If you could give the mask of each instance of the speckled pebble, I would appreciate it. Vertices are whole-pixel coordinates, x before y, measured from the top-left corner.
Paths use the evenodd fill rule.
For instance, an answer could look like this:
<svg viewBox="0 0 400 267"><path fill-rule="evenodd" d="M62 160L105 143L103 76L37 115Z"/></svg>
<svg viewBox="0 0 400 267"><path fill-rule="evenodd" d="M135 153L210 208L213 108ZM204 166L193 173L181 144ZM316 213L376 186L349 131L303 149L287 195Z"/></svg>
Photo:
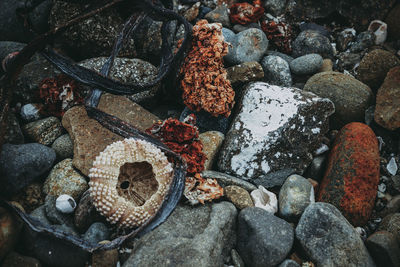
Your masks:
<svg viewBox="0 0 400 267"><path fill-rule="evenodd" d="M43 105L42 104L32 103L34 104L29 103L22 106L20 113L22 119L27 122L38 120L41 118L42 118L41 110L43 107Z"/></svg>
<svg viewBox="0 0 400 267"><path fill-rule="evenodd" d="M96 244L100 242L100 241L107 240L110 238L110 231L105 224L104 224L100 222L95 222L97 223L93 223L85 233L83 237L83 239L93 244Z"/></svg>
<svg viewBox="0 0 400 267"><path fill-rule="evenodd" d="M68 158L72 158L73 156L73 144L69 134L64 134L55 140L51 147L53 148L56 153L57 157L58 160L62 160Z"/></svg>
<svg viewBox="0 0 400 267"><path fill-rule="evenodd" d="M318 32L313 30L307 30L303 31L297 36L292 45L293 51L292 55L297 58L304 55L313 53L320 54L322 57L327 58L325 57L332 58L333 56L333 49L329 39L325 36Z"/></svg>
<svg viewBox="0 0 400 267"><path fill-rule="evenodd" d="M227 68L227 77L233 86L238 85L249 82L254 81L260 80L264 78L264 72L262 67L259 62L254 61L250 61L252 62L244 62L244 63Z"/></svg>
<svg viewBox="0 0 400 267"><path fill-rule="evenodd" d="M238 186L232 185L230 186L226 186L224 189L224 195L240 210L245 208L254 206L254 205L249 193L244 189Z"/></svg>
<svg viewBox="0 0 400 267"><path fill-rule="evenodd" d="M262 59L261 64L263 68L264 72L264 80L270 84L284 86L292 86L292 78L289 65L287 61L280 57L271 55L272 56L267 56Z"/></svg>
<svg viewBox="0 0 400 267"><path fill-rule="evenodd" d="M43 119L26 124L23 128L24 131L28 137L36 142L47 146L52 144L55 140L63 134L63 128L59 119L55 117L49 117Z"/></svg>
<svg viewBox="0 0 400 267"><path fill-rule="evenodd" d="M204 169L209 171L212 167L216 159L216 155L218 152L222 144L224 139L224 135L220 132L216 131L209 131L203 133L199 135L199 138L203 145L203 151L205 154L207 158L204 164Z"/></svg>
<svg viewBox="0 0 400 267"><path fill-rule="evenodd" d="M4 136L4 143L17 144L23 144L24 142L24 136L21 129L19 122L16 116L13 112L10 112L7 119L8 120L7 124L7 128L5 133Z"/></svg>
<svg viewBox="0 0 400 267"><path fill-rule="evenodd" d="M220 23L225 27L230 27L229 9L228 9L226 5L218 5L215 9L205 15L205 20L206 18L209 22L213 22Z"/></svg>
<svg viewBox="0 0 400 267"><path fill-rule="evenodd" d="M322 67L323 63L323 59L320 55L316 54L306 54L308 55L301 56L293 60L290 64L290 68L293 73L297 75L310 75L316 73Z"/></svg>
<svg viewBox="0 0 400 267"><path fill-rule="evenodd" d="M54 167L47 178L43 186L43 193L58 196L64 194L71 195L77 202L80 196L88 189L88 184L85 178L81 175L73 168L72 164L72 160L68 158L60 162L56 165Z"/></svg>

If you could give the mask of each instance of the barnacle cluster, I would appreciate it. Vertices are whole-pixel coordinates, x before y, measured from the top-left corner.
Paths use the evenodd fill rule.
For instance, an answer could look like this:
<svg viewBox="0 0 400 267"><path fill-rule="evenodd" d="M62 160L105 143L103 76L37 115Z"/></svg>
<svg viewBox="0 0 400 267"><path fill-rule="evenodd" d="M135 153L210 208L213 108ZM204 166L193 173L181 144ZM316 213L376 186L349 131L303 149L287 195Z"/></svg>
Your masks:
<svg viewBox="0 0 400 267"><path fill-rule="evenodd" d="M183 91L183 100L186 106L192 110L199 111L202 109L208 112L214 116L222 115L228 117L234 104L234 99L235 93L232 88L230 82L227 78L227 73L223 66L223 58L228 52L228 43L225 42L222 33L222 25L219 23L208 23L207 20L199 20L193 28L193 32L192 47L186 58L181 68L180 72L183 77L181 81L181 87Z"/></svg>
<svg viewBox="0 0 400 267"><path fill-rule="evenodd" d="M97 210L112 224L117 224L123 228L127 228L138 227L154 216L159 209L168 191L173 178L173 167L163 152L151 143L144 141L131 138L115 142L106 147L106 149L97 156L89 173L90 183L90 195Z"/></svg>

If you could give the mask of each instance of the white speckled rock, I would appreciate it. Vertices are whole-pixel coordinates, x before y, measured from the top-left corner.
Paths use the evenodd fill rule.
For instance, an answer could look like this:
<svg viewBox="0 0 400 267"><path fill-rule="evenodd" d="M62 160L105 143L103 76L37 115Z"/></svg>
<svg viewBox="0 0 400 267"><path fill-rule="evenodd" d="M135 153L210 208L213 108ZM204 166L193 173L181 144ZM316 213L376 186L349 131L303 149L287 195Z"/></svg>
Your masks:
<svg viewBox="0 0 400 267"><path fill-rule="evenodd" d="M297 89L270 85L262 82L257 82L249 85L244 91L244 96L240 104L240 111L233 121L222 148L218 163L219 170L247 179L252 179L268 173L286 168L294 168L301 174L305 168L312 160L312 152L320 146L322 135L328 131L328 118L334 111L334 106L331 101Z"/></svg>

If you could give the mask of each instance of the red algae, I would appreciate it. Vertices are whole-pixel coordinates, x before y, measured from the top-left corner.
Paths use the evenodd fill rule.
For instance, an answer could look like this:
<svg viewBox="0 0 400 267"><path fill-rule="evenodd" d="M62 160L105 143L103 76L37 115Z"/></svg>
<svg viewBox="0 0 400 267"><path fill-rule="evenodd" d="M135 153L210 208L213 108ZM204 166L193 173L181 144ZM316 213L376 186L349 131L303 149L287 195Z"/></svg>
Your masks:
<svg viewBox="0 0 400 267"><path fill-rule="evenodd" d="M291 37L292 33L291 26L282 22L268 21L262 21L261 24L261 28L266 35L268 39L269 40L274 43L277 48L282 52L288 54L292 53L291 41Z"/></svg>
<svg viewBox="0 0 400 267"><path fill-rule="evenodd" d="M235 93L227 77L227 73L223 65L223 58L228 52L228 43L225 42L222 33L222 25L218 23L209 24L206 20L199 20L193 28L193 32L192 47L187 56L181 68L180 73L182 75L181 86L183 93L182 97L185 105L190 109L196 111L204 110L216 117L220 115L228 117L234 104L234 99Z"/></svg>
<svg viewBox="0 0 400 267"><path fill-rule="evenodd" d="M237 24L241 24L243 25L251 23L256 22L262 17L264 13L264 8L260 5L262 5L261 0L254 0L252 5L246 2L233 4L230 8L230 19L232 23Z"/></svg>
<svg viewBox="0 0 400 267"><path fill-rule="evenodd" d="M317 201L327 202L335 205L350 222L355 226L361 226L366 224L371 214L373 209L379 181L379 152L377 139L370 127L362 123L354 122L346 125L339 132L330 153L326 172L320 186Z"/></svg>

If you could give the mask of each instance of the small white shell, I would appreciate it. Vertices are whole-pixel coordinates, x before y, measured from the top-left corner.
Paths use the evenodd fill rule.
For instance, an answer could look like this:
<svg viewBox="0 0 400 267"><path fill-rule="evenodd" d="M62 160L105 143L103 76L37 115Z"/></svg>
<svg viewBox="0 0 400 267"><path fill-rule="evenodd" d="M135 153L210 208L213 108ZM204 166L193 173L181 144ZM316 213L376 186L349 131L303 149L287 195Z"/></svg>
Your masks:
<svg viewBox="0 0 400 267"><path fill-rule="evenodd" d="M275 194L269 191L262 186L259 186L259 188L251 192L251 196L253 200L255 208L256 207L258 207L263 209L271 213L275 214L278 210L278 203L277 198Z"/></svg>
<svg viewBox="0 0 400 267"><path fill-rule="evenodd" d="M387 35L387 24L382 21L378 20L373 20L369 25L368 30L374 32L375 37L376 36L375 40L375 44L377 45L381 45L382 44L386 41Z"/></svg>
<svg viewBox="0 0 400 267"><path fill-rule="evenodd" d="M74 199L70 196L65 194L61 195L56 199L56 209L61 212L64 213L72 213L76 207L76 203Z"/></svg>

